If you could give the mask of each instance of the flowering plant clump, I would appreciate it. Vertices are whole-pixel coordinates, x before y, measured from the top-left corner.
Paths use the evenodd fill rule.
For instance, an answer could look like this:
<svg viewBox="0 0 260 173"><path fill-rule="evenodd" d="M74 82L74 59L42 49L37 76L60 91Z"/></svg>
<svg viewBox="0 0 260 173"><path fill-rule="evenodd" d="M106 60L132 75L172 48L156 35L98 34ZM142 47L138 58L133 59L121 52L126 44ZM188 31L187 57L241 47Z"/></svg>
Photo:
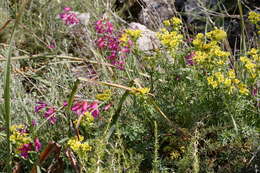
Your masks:
<svg viewBox="0 0 260 173"><path fill-rule="evenodd" d="M110 61L111 64L122 70L124 69L125 61L126 57L127 59L127 54L130 53L130 49L134 42L130 39L136 40L140 35L140 31L128 30L125 31L122 35L115 31L113 24L110 21L101 19L96 22L96 24L95 28L98 35L98 40L97 38L96 43L97 47L108 55L106 58Z"/></svg>
<svg viewBox="0 0 260 173"><path fill-rule="evenodd" d="M260 35L260 13L254 12L255 11L250 11L248 17L249 21L253 24L255 24L258 31L258 35Z"/></svg>
<svg viewBox="0 0 260 173"><path fill-rule="evenodd" d="M162 44L163 45L171 51L172 53L176 51L179 47L183 40L183 35L180 33L182 26L181 27L182 22L179 18L173 17L172 19L164 21L164 25L167 27L171 27L171 31L169 31L165 28L162 28L160 32L157 35Z"/></svg>
<svg viewBox="0 0 260 173"><path fill-rule="evenodd" d="M77 153L80 158L82 159L86 159L87 153L87 152L91 151L92 147L86 142L82 142L84 141L84 137L79 135L80 136L76 136L69 139L67 143L70 148L76 153Z"/></svg>
<svg viewBox="0 0 260 173"><path fill-rule="evenodd" d="M80 120L78 119L74 121L75 127L79 122L79 125L85 128L92 127L94 123L94 118L91 114L90 112L85 112Z"/></svg>
<svg viewBox="0 0 260 173"><path fill-rule="evenodd" d="M70 10L73 10L69 7L65 7L63 10L63 11L64 12L59 14L59 18L64 21L65 24L71 26L78 24L79 24L80 20L77 18L77 14L74 12Z"/></svg>
<svg viewBox="0 0 260 173"><path fill-rule="evenodd" d="M195 55L193 58L196 63L196 68L201 69L205 72L206 70L207 76L207 81L210 86L214 88L221 88L225 90L229 94L233 94L236 90L240 93L247 96L250 92L246 83L239 79L238 78L233 68L230 68L230 63L229 59L230 53L225 51L221 50L220 44L222 40L226 39L227 35L224 30L216 29L212 31L205 34L199 33L192 42L194 46L195 50ZM257 64L259 60L259 54L257 50L253 48L248 52L248 56L251 56L251 58L244 56L240 57L240 62L242 63L244 71L248 73L247 81L250 80L251 84L255 82L257 77L259 74L257 71Z"/></svg>
<svg viewBox="0 0 260 173"><path fill-rule="evenodd" d="M215 68L222 68L222 67L227 65L228 61L228 57L230 56L230 53L222 50L221 49L220 45L221 41L225 39L227 35L226 35L225 31L218 29L212 30L214 31L209 32L205 35L201 33L197 34L195 38L192 42L195 48L195 53L194 51L195 56L193 58L198 66L199 66L206 69L211 70ZM207 42L205 42L205 37L210 40Z"/></svg>
<svg viewBox="0 0 260 173"><path fill-rule="evenodd" d="M260 76L259 70L260 66L259 68L260 58L260 51L254 48L252 48L247 54L247 56L242 56L240 57L240 61L241 61L246 71L249 75L249 79L253 80L254 81L255 81L257 77L258 78L260 77L259 74Z"/></svg>
<svg viewBox="0 0 260 173"><path fill-rule="evenodd" d="M48 107L48 105L46 103L42 102L37 102L35 108L35 113L37 113L41 111L39 110L46 109L43 115L45 119L46 118L51 124L55 124L57 120L56 116L55 118L56 109L53 107Z"/></svg>
<svg viewBox="0 0 260 173"><path fill-rule="evenodd" d="M29 131L27 129L25 125L19 124L17 125L12 125L10 129L11 133L10 140L15 147L16 148L16 152L21 155L25 159L29 157L29 153L30 151L34 151L39 152L41 148L41 144L39 139L37 138L36 137L33 141L32 139L29 135Z"/></svg>
<svg viewBox="0 0 260 173"><path fill-rule="evenodd" d="M95 102L90 103L86 101L78 101L72 106L71 110L78 115L81 115L87 113L85 112L90 112L94 118L98 118L100 113L99 109L98 108L98 102L94 101Z"/></svg>

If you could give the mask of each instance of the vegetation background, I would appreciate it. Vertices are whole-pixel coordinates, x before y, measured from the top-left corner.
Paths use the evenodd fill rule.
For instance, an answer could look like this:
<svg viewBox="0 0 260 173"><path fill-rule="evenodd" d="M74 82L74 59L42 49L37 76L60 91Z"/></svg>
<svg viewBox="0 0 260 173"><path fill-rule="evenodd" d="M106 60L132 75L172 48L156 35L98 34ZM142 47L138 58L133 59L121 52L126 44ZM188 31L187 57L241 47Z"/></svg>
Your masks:
<svg viewBox="0 0 260 173"><path fill-rule="evenodd" d="M260 28L259 2L252 0L222 1L206 0L180 1L145 1L75 0L71 1L59 0L2 0L0 4L0 165L0 171L17 173L26 172L36 173L45 172L51 173L74 172L154 172L206 172L255 173L260 170L260 156L259 135L260 125L259 110L260 44L259 40ZM148 50L141 49L146 44L140 40L147 31L155 36L154 47ZM131 21L147 25L145 30L129 28Z"/></svg>

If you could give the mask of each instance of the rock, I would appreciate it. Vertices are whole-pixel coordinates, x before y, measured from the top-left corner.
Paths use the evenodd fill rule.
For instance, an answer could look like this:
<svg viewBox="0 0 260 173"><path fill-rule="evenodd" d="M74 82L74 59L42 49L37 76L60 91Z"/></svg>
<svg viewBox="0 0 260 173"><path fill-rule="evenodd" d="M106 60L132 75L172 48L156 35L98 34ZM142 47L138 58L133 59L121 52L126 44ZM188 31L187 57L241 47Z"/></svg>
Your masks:
<svg viewBox="0 0 260 173"><path fill-rule="evenodd" d="M88 13L79 13L77 16L77 17L80 21L80 23L86 26L87 25L88 25L90 17L90 14Z"/></svg>
<svg viewBox="0 0 260 173"><path fill-rule="evenodd" d="M138 21L146 26L150 29L152 29L156 30L162 27L162 25L163 21L170 18L174 16L174 12L172 9L172 5L174 5L170 2L165 1L167 0L142 0L145 2L146 6L146 7L141 10L140 15L139 13Z"/></svg>
<svg viewBox="0 0 260 173"><path fill-rule="evenodd" d="M158 49L160 45L160 41L159 40L156 36L156 32L154 32L149 29L144 25L143 25L139 23L133 22L129 24L130 29L137 29L142 31L141 37L139 39L138 37L137 44L139 49L143 51L150 51L156 49Z"/></svg>

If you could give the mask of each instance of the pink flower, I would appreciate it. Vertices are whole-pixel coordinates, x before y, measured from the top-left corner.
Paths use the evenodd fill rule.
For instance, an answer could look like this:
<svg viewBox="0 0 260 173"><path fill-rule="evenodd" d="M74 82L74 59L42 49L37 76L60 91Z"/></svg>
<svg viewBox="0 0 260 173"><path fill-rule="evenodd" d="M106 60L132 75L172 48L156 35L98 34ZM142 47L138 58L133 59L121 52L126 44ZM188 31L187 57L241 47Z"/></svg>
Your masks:
<svg viewBox="0 0 260 173"><path fill-rule="evenodd" d="M56 47L56 45L55 41L52 41L48 46L49 49L55 49Z"/></svg>
<svg viewBox="0 0 260 173"><path fill-rule="evenodd" d="M47 105L47 104L43 102L36 102L35 111L36 113L40 111L42 109L48 106Z"/></svg>
<svg viewBox="0 0 260 173"><path fill-rule="evenodd" d="M96 102L94 102L90 104L89 105L87 101L80 101L78 102L72 106L71 110L78 115L81 115L85 113L86 112L91 112L92 116L96 118L98 117L100 112L99 113L98 107L98 103Z"/></svg>
<svg viewBox="0 0 260 173"><path fill-rule="evenodd" d="M185 57L186 63L191 66L193 66L195 63L193 59L194 55L195 57L195 52L194 51L192 52L188 55Z"/></svg>
<svg viewBox="0 0 260 173"><path fill-rule="evenodd" d="M64 21L66 25L72 25L77 24L81 21L77 18L77 14L73 12L72 12L70 7L65 7L64 9L64 13L60 13L59 16L60 19Z"/></svg>
<svg viewBox="0 0 260 173"><path fill-rule="evenodd" d="M64 12L68 12L72 10L72 8L70 7L65 7L63 8Z"/></svg>
<svg viewBox="0 0 260 173"><path fill-rule="evenodd" d="M29 151L33 150L32 149L32 144L30 143L28 144L24 144L19 148L17 149L19 150L22 157L27 158L28 158L29 155Z"/></svg>
<svg viewBox="0 0 260 173"><path fill-rule="evenodd" d="M113 104L107 104L104 108L103 107L104 111L108 111L112 105Z"/></svg>
<svg viewBox="0 0 260 173"><path fill-rule="evenodd" d="M84 114L87 110L88 106L88 105L87 101L81 101L79 102L78 102L72 106L71 110L77 114L78 115Z"/></svg>
<svg viewBox="0 0 260 173"><path fill-rule="evenodd" d="M66 101L63 102L63 107L64 107L68 106L68 102Z"/></svg>
<svg viewBox="0 0 260 173"><path fill-rule="evenodd" d="M32 126L36 126L37 124L36 120L32 120Z"/></svg>
<svg viewBox="0 0 260 173"><path fill-rule="evenodd" d="M35 138L34 143L35 151L38 152L40 151L42 145L41 144L39 139L37 138Z"/></svg>
<svg viewBox="0 0 260 173"><path fill-rule="evenodd" d="M100 113L98 109L98 103L96 102L94 102L90 104L88 108L88 111L91 112L92 116L95 118L97 118L98 117Z"/></svg>
<svg viewBox="0 0 260 173"><path fill-rule="evenodd" d="M49 120L49 121L51 124L55 124L57 120L57 118L53 115L56 111L55 108L52 107L50 108L44 113L44 117Z"/></svg>

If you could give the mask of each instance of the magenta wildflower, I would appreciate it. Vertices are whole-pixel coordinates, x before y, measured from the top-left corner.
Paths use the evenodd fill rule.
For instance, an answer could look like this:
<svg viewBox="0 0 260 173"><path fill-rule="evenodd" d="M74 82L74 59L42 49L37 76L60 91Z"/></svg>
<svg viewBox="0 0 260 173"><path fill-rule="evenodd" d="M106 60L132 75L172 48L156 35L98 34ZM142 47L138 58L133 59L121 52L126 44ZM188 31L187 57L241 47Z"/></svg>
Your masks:
<svg viewBox="0 0 260 173"><path fill-rule="evenodd" d="M35 138L34 143L35 151L38 152L40 151L42 145L41 144L39 139L37 138Z"/></svg>
<svg viewBox="0 0 260 173"><path fill-rule="evenodd" d="M99 35L98 34L99 38L97 38L96 43L97 47L103 51L106 52L106 57L110 62L110 63L116 67L121 70L124 70L125 62L125 57L126 59L128 53L130 53L130 49L133 45L134 44L132 40L128 40L128 42L123 44L121 44L120 37L123 35L120 33L115 31L113 25L110 21L102 19L96 22L95 27L96 31Z"/></svg>
<svg viewBox="0 0 260 173"><path fill-rule="evenodd" d="M106 33L112 34L113 30L113 25L110 21L102 20L103 19L99 20L96 22L95 30L96 28L97 33L103 34Z"/></svg>
<svg viewBox="0 0 260 173"><path fill-rule="evenodd" d="M37 124L36 120L32 120L32 126L36 126Z"/></svg>
<svg viewBox="0 0 260 173"><path fill-rule="evenodd" d="M68 106L68 102L66 101L63 102L63 107L64 107Z"/></svg>
<svg viewBox="0 0 260 173"><path fill-rule="evenodd" d="M55 124L57 120L57 119L54 115L55 111L56 112L55 108L52 107L50 108L44 113L44 117L48 119L51 124Z"/></svg>
<svg viewBox="0 0 260 173"><path fill-rule="evenodd" d="M47 104L43 102L36 102L37 105L35 107L35 112L37 113L38 112L42 109L47 107Z"/></svg>
<svg viewBox="0 0 260 173"><path fill-rule="evenodd" d="M29 155L29 151L33 150L32 149L32 144L30 143L28 144L24 144L19 148L17 149L19 150L22 157L27 158L28 158Z"/></svg>
<svg viewBox="0 0 260 173"><path fill-rule="evenodd" d="M55 49L56 47L56 45L55 41L52 41L48 46L49 49Z"/></svg>
<svg viewBox="0 0 260 173"><path fill-rule="evenodd" d="M195 52L194 51L190 53L190 54L185 57L186 63L187 64L191 66L193 66L195 63L193 59L194 55L195 57Z"/></svg>
<svg viewBox="0 0 260 173"><path fill-rule="evenodd" d="M72 8L70 7L65 7L63 8L64 12L68 12L72 10Z"/></svg>
<svg viewBox="0 0 260 173"><path fill-rule="evenodd" d="M108 105L104 106L103 110L104 108L104 111L108 111L112 105L113 104L106 104Z"/></svg>
<svg viewBox="0 0 260 173"><path fill-rule="evenodd" d="M86 112L91 112L92 116L96 118L98 117L100 113L98 109L98 104L97 102L93 102L89 104L87 101L79 101L73 105L71 109L72 111L78 115L82 115L83 114Z"/></svg>
<svg viewBox="0 0 260 173"><path fill-rule="evenodd" d="M84 114L87 110L88 106L88 102L86 101L80 101L78 102L72 106L71 110L77 114L78 115Z"/></svg>
<svg viewBox="0 0 260 173"><path fill-rule="evenodd" d="M94 102L90 104L88 108L88 111L91 112L92 116L95 118L97 118L98 117L100 113L98 109L98 103L96 102Z"/></svg>
<svg viewBox="0 0 260 173"><path fill-rule="evenodd" d="M62 10L64 10L62 14L61 12L59 15L59 18L64 21L66 25L74 25L79 23L81 21L77 18L77 14L74 12L72 12L70 7L66 7Z"/></svg>

